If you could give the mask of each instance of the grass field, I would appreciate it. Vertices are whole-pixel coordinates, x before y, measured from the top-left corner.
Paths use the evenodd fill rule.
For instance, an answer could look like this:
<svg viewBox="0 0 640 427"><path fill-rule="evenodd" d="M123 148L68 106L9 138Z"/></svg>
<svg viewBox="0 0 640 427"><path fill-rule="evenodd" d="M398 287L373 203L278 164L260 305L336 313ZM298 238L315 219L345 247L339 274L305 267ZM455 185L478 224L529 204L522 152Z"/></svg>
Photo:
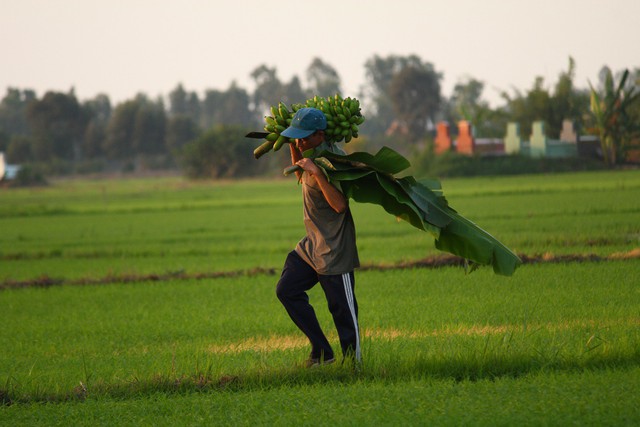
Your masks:
<svg viewBox="0 0 640 427"><path fill-rule="evenodd" d="M363 349L363 368L356 372L340 363L313 370L301 368L308 346L275 298L274 287L285 256L303 234L300 194L294 179L193 184L178 178L60 181L47 188L0 191L0 308L3 324L0 334L0 425L568 425L639 425L640 417L640 177L638 170L573 174L444 180L444 191L451 205L528 260L512 277L495 276L488 267L466 275L461 267L421 268L422 260L443 257L434 249L432 236L397 221L376 206L353 204L362 269L356 276ZM338 341L321 290L313 288L310 297L335 349Z"/></svg>

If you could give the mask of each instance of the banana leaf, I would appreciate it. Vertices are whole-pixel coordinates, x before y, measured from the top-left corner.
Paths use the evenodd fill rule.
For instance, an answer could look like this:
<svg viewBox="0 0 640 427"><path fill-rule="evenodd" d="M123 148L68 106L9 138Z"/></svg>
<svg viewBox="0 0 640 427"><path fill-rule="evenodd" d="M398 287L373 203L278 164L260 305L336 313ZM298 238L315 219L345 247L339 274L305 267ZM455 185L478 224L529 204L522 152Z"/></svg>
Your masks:
<svg viewBox="0 0 640 427"><path fill-rule="evenodd" d="M473 269L480 265L491 265L496 274L510 276L521 263L519 257L494 237L450 207L437 180L416 180L413 176L396 177L395 175L410 167L409 161L401 155L388 147L383 147L375 154L360 152L344 155L326 150L312 155L316 160L316 164L322 168L329 180L340 188L345 196L357 202L377 204L387 212L407 222L418 229L428 232L435 238L435 248L463 258L469 262Z"/></svg>

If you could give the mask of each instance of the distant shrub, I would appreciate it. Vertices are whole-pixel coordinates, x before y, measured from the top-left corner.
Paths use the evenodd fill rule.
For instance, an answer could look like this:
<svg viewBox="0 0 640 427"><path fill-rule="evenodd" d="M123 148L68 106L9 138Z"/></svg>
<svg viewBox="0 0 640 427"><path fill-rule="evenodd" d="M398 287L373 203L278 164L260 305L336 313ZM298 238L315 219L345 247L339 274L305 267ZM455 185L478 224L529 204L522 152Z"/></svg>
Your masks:
<svg viewBox="0 0 640 427"><path fill-rule="evenodd" d="M181 159L181 166L187 177L192 179L211 178L235 178L259 175L264 172L268 162L257 162L253 156L253 148L245 137L246 130L237 127L221 126L212 129L202 135L194 141L187 144L183 147Z"/></svg>
<svg viewBox="0 0 640 427"><path fill-rule="evenodd" d="M453 153L447 153L437 156L422 154L412 159L413 168L416 175L423 176L455 177L460 176L490 176L547 173L595 170L601 170L605 168L602 162L597 160L581 158L532 158L527 156L517 155L493 156L470 156Z"/></svg>
<svg viewBox="0 0 640 427"><path fill-rule="evenodd" d="M99 159L91 159L87 160L81 161L75 164L75 174L86 174L103 172L106 169L105 162Z"/></svg>
<svg viewBox="0 0 640 427"><path fill-rule="evenodd" d="M10 182L10 187L25 187L42 186L47 185L47 181L41 171L37 168L33 167L30 165L23 165L17 173L15 179Z"/></svg>

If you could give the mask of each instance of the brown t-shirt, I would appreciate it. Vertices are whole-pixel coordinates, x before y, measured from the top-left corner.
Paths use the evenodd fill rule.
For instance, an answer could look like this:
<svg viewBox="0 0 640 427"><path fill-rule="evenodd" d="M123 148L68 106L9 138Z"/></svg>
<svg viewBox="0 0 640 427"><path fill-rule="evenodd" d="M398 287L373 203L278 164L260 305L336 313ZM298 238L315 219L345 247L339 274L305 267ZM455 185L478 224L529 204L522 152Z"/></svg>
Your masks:
<svg viewBox="0 0 640 427"><path fill-rule="evenodd" d="M360 266L356 244L355 226L349 207L344 213L338 213L333 210L325 198L315 179L303 172L302 181L304 222L307 234L298 244L294 250L321 275L330 275L347 273Z"/></svg>

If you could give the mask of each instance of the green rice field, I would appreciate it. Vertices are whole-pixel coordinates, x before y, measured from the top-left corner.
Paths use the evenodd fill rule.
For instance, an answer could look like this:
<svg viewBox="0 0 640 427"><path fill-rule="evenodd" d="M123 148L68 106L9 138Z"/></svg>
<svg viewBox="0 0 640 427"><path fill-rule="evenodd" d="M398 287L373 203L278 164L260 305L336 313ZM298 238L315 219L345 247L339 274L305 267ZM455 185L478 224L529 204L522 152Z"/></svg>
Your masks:
<svg viewBox="0 0 640 427"><path fill-rule="evenodd" d="M496 276L488 266L466 275L461 263L434 249L432 236L395 219L377 206L352 203L362 268L355 273L364 361L358 369L339 363L314 369L303 368L309 345L275 298L275 285L286 255L304 234L300 189L293 178L220 182L192 182L176 177L56 181L44 188L0 190L0 399L0 425L563 425L640 425L640 170L487 178L448 179L441 182L450 205L518 253L525 262L512 277ZM311 290L310 299L335 350L340 348L321 288Z"/></svg>

